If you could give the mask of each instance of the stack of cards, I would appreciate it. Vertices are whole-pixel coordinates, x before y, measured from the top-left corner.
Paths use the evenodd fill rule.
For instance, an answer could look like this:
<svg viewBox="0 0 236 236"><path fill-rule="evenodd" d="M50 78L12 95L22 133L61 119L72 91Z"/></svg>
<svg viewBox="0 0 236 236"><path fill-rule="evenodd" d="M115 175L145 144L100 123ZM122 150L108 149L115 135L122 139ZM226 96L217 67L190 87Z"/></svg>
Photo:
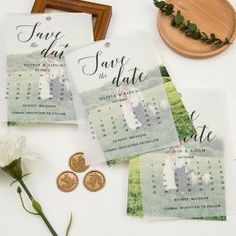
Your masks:
<svg viewBox="0 0 236 236"><path fill-rule="evenodd" d="M202 219L226 220L224 169L224 129L221 124L223 113L217 115L219 106L224 107L222 94L218 92L193 91L184 93L188 106L188 113L165 68L160 65L155 47L147 34L140 33L121 38L99 42L73 51L66 54L66 63L82 105L78 110L86 109L87 113L85 125L90 132L90 140L86 138L86 142L91 143L99 149L87 150L90 163L106 161L111 164L136 157L130 163L130 171L128 205L128 213L134 215L141 215L151 220L184 219ZM98 153L103 155L94 155L100 149ZM217 102L218 106L214 106Z"/></svg>
<svg viewBox="0 0 236 236"><path fill-rule="evenodd" d="M6 90L3 96L7 104L6 119L10 124L35 123L74 123L79 124L79 133L83 132L82 140L87 163L92 164L107 162L110 166L126 160L130 160L129 188L128 193L128 215L143 216L150 220L197 219L226 220L224 169L225 137L223 121L224 119L224 96L218 91L190 90L179 95L164 65L163 66L156 48L148 34L143 32L132 34L119 38L106 40L93 43L92 23L91 16L84 14L65 14L13 15L6 23L5 44L7 63L7 73Z"/></svg>

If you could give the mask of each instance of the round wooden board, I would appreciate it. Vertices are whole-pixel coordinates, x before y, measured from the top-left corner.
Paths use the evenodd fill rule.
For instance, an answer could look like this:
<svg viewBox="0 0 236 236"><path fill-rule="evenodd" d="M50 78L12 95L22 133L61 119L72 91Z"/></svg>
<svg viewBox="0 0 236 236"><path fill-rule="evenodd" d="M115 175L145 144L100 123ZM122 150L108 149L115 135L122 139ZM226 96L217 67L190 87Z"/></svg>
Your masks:
<svg viewBox="0 0 236 236"><path fill-rule="evenodd" d="M232 43L236 35L236 14L234 9L230 3L226 0L172 0L167 3L173 3L175 7L175 10L180 10L185 18L189 20L193 23L196 23L200 30L208 34L215 33L217 38L223 39L228 38ZM226 49L231 45L228 45L218 48L213 45L208 45L198 40L194 40L185 36L184 34L177 29L171 26L171 17L166 16L160 13L159 11L158 16L157 23L160 34L162 38L173 50L182 55L192 58L206 58L217 55Z"/></svg>

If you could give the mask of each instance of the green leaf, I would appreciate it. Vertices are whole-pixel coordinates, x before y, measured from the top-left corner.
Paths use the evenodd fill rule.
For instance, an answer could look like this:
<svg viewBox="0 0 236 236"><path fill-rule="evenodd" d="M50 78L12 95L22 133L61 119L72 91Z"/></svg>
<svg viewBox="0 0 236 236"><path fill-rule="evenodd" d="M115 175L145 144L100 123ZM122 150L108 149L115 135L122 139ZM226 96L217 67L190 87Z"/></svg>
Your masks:
<svg viewBox="0 0 236 236"><path fill-rule="evenodd" d="M175 19L174 17L171 21L171 24L174 28L176 26Z"/></svg>
<svg viewBox="0 0 236 236"><path fill-rule="evenodd" d="M226 45L231 44L228 38L225 38L225 40L223 44L224 45Z"/></svg>
<svg viewBox="0 0 236 236"><path fill-rule="evenodd" d="M192 32L188 30L185 32L185 34L187 37L191 37L193 33L194 32Z"/></svg>
<svg viewBox="0 0 236 236"><path fill-rule="evenodd" d="M12 182L11 181L10 186L11 186L18 182L18 180L16 180Z"/></svg>
<svg viewBox="0 0 236 236"><path fill-rule="evenodd" d="M216 39L214 43L214 45L218 46L222 46L223 42L222 40L218 39Z"/></svg>
<svg viewBox="0 0 236 236"><path fill-rule="evenodd" d="M179 29L181 31L185 31L187 28L187 26L183 24L182 24Z"/></svg>
<svg viewBox="0 0 236 236"><path fill-rule="evenodd" d="M174 13L174 10L172 9L167 9L165 13L166 16L169 16Z"/></svg>
<svg viewBox="0 0 236 236"><path fill-rule="evenodd" d="M154 4L157 8L161 9L167 4L163 1L156 1L154 0Z"/></svg>
<svg viewBox="0 0 236 236"><path fill-rule="evenodd" d="M197 30L197 25L193 23L189 23L188 26L188 30L192 32L196 32Z"/></svg>
<svg viewBox="0 0 236 236"><path fill-rule="evenodd" d="M32 200L32 204L33 208L37 211L35 212L42 213L42 209L40 204L34 199Z"/></svg>
<svg viewBox="0 0 236 236"><path fill-rule="evenodd" d="M211 44L214 43L215 39L216 38L212 38L208 40L207 39L207 44Z"/></svg>
<svg viewBox="0 0 236 236"><path fill-rule="evenodd" d="M208 35L204 32L202 32L201 35L201 40L203 40L204 41L209 39Z"/></svg>
<svg viewBox="0 0 236 236"><path fill-rule="evenodd" d="M168 4L166 7L167 10L173 10L174 9L174 5L172 4Z"/></svg>
<svg viewBox="0 0 236 236"><path fill-rule="evenodd" d="M216 41L218 40L215 36L214 32L213 34L212 32L210 35L210 38L207 42L207 44L212 44Z"/></svg>
<svg viewBox="0 0 236 236"><path fill-rule="evenodd" d="M215 34L213 33L210 34L211 39L215 39Z"/></svg>
<svg viewBox="0 0 236 236"><path fill-rule="evenodd" d="M195 32L190 36L194 39L197 40L201 38L201 34L198 30L197 32Z"/></svg>
<svg viewBox="0 0 236 236"><path fill-rule="evenodd" d="M181 25L183 23L184 19L184 17L182 15L178 14L177 14L174 19L175 19L175 24L177 25Z"/></svg>
<svg viewBox="0 0 236 236"><path fill-rule="evenodd" d="M66 232L66 236L69 236L70 228L71 230L72 223L73 217L72 219L72 215L71 213L70 218L67 228Z"/></svg>

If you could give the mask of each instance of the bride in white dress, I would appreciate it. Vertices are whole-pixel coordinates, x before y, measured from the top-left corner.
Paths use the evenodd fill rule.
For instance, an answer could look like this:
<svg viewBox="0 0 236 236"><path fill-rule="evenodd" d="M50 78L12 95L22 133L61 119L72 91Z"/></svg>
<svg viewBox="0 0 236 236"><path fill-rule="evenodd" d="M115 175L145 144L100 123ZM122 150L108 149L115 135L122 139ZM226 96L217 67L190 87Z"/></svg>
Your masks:
<svg viewBox="0 0 236 236"><path fill-rule="evenodd" d="M130 87L122 85L119 90L119 94L122 94L123 101L121 102L122 106L122 111L128 127L133 130L135 130L143 125L138 121L138 120L134 113L134 112L131 100L130 101L130 96L126 94L129 92L129 88Z"/></svg>
<svg viewBox="0 0 236 236"><path fill-rule="evenodd" d="M175 181L175 161L173 156L170 150L166 157L165 162L163 173L163 184L166 191L171 190L175 190L177 189Z"/></svg>
<svg viewBox="0 0 236 236"><path fill-rule="evenodd" d="M41 64L40 70L39 87L39 96L40 100L46 100L52 98L52 95L50 89L50 61L46 59L42 59Z"/></svg>

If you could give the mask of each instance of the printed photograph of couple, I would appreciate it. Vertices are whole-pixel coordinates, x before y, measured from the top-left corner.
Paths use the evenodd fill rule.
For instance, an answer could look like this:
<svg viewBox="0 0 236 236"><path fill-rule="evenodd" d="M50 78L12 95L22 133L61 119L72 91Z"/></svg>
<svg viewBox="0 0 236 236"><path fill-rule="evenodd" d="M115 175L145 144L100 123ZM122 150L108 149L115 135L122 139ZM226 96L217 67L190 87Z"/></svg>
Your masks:
<svg viewBox="0 0 236 236"><path fill-rule="evenodd" d="M8 107L8 120L13 123L17 123L19 121L28 123L33 122L50 122L71 121L75 120L75 115L70 86L65 67L64 62L59 61L52 57L46 58L42 58L39 52L35 52L28 55L8 55L7 60L8 80L5 97L7 99Z"/></svg>

